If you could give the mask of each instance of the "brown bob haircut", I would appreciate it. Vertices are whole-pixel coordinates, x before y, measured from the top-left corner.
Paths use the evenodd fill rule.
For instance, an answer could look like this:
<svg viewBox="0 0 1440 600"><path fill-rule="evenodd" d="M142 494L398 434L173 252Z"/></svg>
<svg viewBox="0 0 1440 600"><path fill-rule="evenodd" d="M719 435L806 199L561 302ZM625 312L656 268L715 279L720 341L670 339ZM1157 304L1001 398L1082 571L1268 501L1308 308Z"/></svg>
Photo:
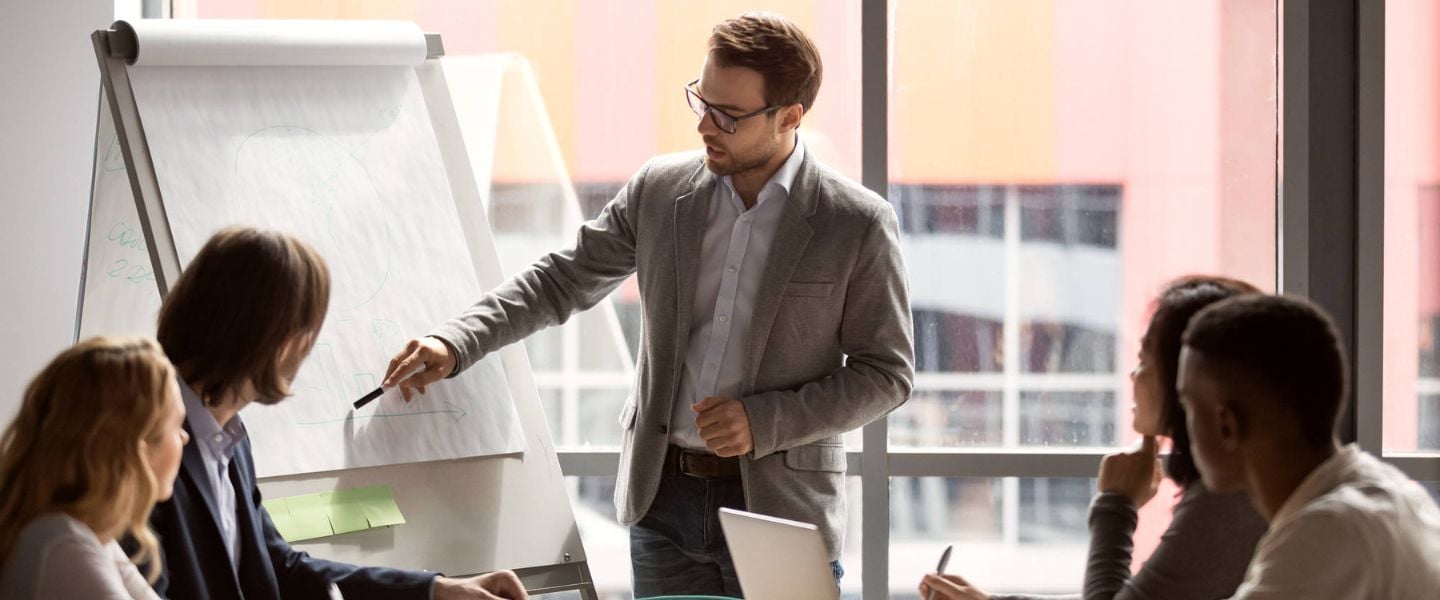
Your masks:
<svg viewBox="0 0 1440 600"><path fill-rule="evenodd" d="M714 27L709 42L709 50L720 66L749 68L760 73L764 80L766 104L770 106L786 106L799 103L807 113L811 110L822 81L822 62L816 46L800 28L783 16L767 12L752 12L722 22Z"/></svg>
<svg viewBox="0 0 1440 600"><path fill-rule="evenodd" d="M1183 335L1192 318L1206 307L1232 297L1262 293L1259 289L1243 281L1217 276L1188 276L1169 283L1154 302L1154 311L1142 341L1142 352L1152 361L1162 387L1161 398L1164 407L1161 426L1163 434L1172 439L1171 453L1166 464L1166 473L1182 488L1200 480L1200 473L1194 462L1184 407L1179 401L1178 374Z"/></svg>
<svg viewBox="0 0 1440 600"><path fill-rule="evenodd" d="M181 377L209 404L249 382L263 400L277 401L290 395L289 385L279 373L280 352L299 335L318 335L327 311L331 281L326 263L312 247L288 234L248 227L229 227L214 234L196 255L165 298L160 312L157 338Z"/></svg>

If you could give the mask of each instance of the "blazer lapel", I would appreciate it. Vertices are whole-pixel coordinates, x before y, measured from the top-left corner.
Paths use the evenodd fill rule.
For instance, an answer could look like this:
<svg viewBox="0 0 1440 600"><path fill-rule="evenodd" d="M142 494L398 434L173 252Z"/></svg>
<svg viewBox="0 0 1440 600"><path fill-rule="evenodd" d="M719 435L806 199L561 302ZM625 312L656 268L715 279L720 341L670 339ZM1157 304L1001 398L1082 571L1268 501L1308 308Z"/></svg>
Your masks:
<svg viewBox="0 0 1440 600"><path fill-rule="evenodd" d="M676 288L674 295L675 300L676 330L674 351L675 365L681 365L688 343L703 240L717 179L703 164L694 178L695 186L690 192L676 199L674 211L675 276Z"/></svg>
<svg viewBox="0 0 1440 600"><path fill-rule="evenodd" d="M765 347L786 288L814 233L808 220L818 208L818 178L811 153L807 152L802 161L793 190L786 204L782 218L773 240L754 305L747 349L748 362L742 386L742 395L752 394Z"/></svg>
<svg viewBox="0 0 1440 600"><path fill-rule="evenodd" d="M231 460L229 476L237 494L237 534L240 538L240 555L238 572L241 588L247 596L266 597L279 597L279 585L268 553L262 515L257 511L252 503L255 483L248 440L235 453Z"/></svg>
<svg viewBox="0 0 1440 600"><path fill-rule="evenodd" d="M220 540L224 539L219 519L218 503L208 475L207 468L199 447L199 440L195 438L194 434L187 421L184 425L185 430L194 441L184 446L182 458L182 467L185 473L192 481L200 496L206 510L210 517L209 521L213 526L214 539Z"/></svg>

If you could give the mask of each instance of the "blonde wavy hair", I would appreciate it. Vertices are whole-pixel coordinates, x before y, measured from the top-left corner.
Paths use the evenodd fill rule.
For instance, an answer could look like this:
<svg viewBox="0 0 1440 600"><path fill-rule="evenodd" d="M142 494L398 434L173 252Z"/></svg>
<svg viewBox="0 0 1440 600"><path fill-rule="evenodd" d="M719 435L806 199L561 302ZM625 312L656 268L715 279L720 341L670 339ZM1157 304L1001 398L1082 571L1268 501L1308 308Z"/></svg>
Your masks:
<svg viewBox="0 0 1440 600"><path fill-rule="evenodd" d="M159 484L145 457L145 444L160 444L169 391L176 371L155 341L143 338L94 337L63 351L28 384L20 411L0 440L0 562L6 562L21 530L34 519L48 513L62 512L84 523L101 537L131 535L139 550L130 559L137 564L149 564L146 575L152 584L158 576L160 557L156 536L148 527L148 518L156 501Z"/></svg>

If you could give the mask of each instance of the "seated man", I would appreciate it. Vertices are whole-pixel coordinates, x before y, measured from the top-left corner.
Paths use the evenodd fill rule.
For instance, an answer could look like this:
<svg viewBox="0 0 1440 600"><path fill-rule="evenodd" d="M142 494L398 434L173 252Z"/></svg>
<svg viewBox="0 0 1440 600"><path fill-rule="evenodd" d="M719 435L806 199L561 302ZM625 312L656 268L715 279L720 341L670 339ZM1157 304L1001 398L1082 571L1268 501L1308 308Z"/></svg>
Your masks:
<svg viewBox="0 0 1440 600"><path fill-rule="evenodd" d="M236 227L219 231L200 250L167 295L160 312L157 338L175 366L186 411L185 429L195 440L184 449L181 468L171 500L157 504L149 520L161 543L161 575L153 584L160 595L178 599L328 598L332 583L350 600L375 599L447 600L451 599L520 600L528 597L516 575L507 571L466 578L441 577L438 573L352 565L316 558L292 548L278 532L264 507L257 484L249 436L238 412L252 403L272 404L285 400L301 363L312 347L327 313L330 285L328 266L313 249L296 238L273 231Z"/></svg>
<svg viewBox="0 0 1440 600"><path fill-rule="evenodd" d="M1245 490L1270 525L1234 598L1433 598L1440 585L1440 508L1415 481L1353 445L1341 447L1336 436L1337 421L1345 405L1347 382L1345 353L1329 316L1307 301L1277 296L1243 296L1213 305L1194 317L1186 333L1179 371L1179 396L1186 411L1193 452L1205 486L1213 491Z"/></svg>

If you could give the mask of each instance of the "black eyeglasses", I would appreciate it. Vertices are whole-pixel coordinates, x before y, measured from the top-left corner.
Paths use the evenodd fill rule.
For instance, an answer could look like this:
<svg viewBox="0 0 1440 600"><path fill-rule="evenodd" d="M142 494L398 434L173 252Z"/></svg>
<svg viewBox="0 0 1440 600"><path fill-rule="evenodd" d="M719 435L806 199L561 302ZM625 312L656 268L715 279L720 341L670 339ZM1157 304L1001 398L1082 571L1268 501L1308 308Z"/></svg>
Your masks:
<svg viewBox="0 0 1440 600"><path fill-rule="evenodd" d="M738 121L773 112L780 109L783 105L770 106L744 115L735 116L711 105L702 98L694 87L700 80L696 79L685 86L686 99L689 106L696 115L703 119L708 113L717 127L728 134L735 134L738 125Z"/></svg>

